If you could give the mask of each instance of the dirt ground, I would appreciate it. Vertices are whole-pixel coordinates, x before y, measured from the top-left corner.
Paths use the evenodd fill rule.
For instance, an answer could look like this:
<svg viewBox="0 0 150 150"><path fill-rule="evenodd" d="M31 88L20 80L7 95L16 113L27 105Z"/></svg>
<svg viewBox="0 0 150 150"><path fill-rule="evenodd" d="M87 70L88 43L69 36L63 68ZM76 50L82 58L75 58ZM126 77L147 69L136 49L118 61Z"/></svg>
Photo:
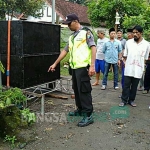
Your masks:
<svg viewBox="0 0 150 150"><path fill-rule="evenodd" d="M94 114L93 114L95 122L87 127L77 127L77 123L83 118L79 117L74 117L72 118L67 116L68 112L75 110L74 100L70 98L70 95L58 93L69 98L67 100L48 97L46 97L45 102L45 117L44 119L39 116L41 105L40 99L31 103L30 104L29 108L36 112L37 118L38 118L36 123L33 127L32 130L36 133L35 140L27 144L23 149L26 150L90 150L150 150L150 110L148 107L150 104L150 94L143 94L138 90L136 100L137 106L138 107L134 108L128 105L123 108L119 108L118 105L120 101L118 97L121 93L121 89L117 90L113 90L113 82L109 80L108 85L106 90L100 90L100 86L93 87L92 95L93 97ZM0 142L0 150L10 150L9 146L1 141ZM94 82L93 78L91 82ZM19 150L16 147L15 150Z"/></svg>

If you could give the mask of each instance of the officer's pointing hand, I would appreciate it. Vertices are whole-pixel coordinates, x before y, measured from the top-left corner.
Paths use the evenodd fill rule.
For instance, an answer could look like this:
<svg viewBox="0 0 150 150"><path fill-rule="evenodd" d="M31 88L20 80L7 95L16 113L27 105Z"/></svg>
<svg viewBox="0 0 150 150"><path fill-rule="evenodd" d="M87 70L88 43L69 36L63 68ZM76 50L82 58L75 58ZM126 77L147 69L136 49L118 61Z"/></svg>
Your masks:
<svg viewBox="0 0 150 150"><path fill-rule="evenodd" d="M48 72L50 71L54 72L55 70L56 64L55 63L49 67Z"/></svg>

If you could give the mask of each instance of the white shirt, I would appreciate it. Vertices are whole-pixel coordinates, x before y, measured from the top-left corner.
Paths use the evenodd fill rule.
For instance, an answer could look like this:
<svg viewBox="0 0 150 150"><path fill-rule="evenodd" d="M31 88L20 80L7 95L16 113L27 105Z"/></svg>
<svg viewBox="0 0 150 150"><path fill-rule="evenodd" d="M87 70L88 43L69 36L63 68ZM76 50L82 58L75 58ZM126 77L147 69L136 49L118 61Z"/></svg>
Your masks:
<svg viewBox="0 0 150 150"><path fill-rule="evenodd" d="M99 38L97 41L97 46L96 59L101 60L105 59L104 58L104 53L102 52L104 43L108 41L109 41L109 39L105 37L102 39Z"/></svg>
<svg viewBox="0 0 150 150"><path fill-rule="evenodd" d="M127 59L125 63L125 70L124 75L127 76L133 77L135 78L139 78L139 80L142 76L144 69L144 60L147 60L149 55L150 49L150 45L147 41L143 39L140 43L137 44L134 40L135 39L131 39L127 41L125 47L124 56L128 58Z"/></svg>

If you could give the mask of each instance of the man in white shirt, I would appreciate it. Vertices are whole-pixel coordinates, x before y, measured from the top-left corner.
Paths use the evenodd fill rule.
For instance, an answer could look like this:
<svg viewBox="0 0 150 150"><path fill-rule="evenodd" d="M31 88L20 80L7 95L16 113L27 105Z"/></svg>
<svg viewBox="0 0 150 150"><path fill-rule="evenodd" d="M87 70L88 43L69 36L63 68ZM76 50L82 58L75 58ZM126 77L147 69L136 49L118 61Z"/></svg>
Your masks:
<svg viewBox="0 0 150 150"><path fill-rule="evenodd" d="M104 53L102 51L104 43L108 41L109 39L105 37L105 33L104 30L98 30L97 33L98 38L97 43L97 47L96 58L95 63L96 77L96 82L91 85L94 86L99 85L100 72L104 73L105 65L104 57Z"/></svg>
<svg viewBox="0 0 150 150"><path fill-rule="evenodd" d="M133 34L134 38L127 41L125 47L124 55L122 56L126 59L125 66L125 70L124 74L125 78L124 82L124 86L121 97L122 101L119 105L121 107L126 105L127 103L131 105L132 107L136 107L136 105L134 102L136 95L137 87L140 79L141 79L144 69L144 61L148 59L150 48L149 43L142 37L143 29L141 26L137 25L133 28Z"/></svg>

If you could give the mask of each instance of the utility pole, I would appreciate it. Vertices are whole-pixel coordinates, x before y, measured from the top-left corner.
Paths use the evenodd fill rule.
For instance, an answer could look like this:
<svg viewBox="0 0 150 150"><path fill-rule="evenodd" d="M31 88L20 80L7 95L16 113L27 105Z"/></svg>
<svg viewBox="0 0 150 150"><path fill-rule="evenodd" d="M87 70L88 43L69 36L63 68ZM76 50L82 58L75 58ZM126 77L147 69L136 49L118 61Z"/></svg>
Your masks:
<svg viewBox="0 0 150 150"><path fill-rule="evenodd" d="M55 0L52 0L52 24L55 24Z"/></svg>

